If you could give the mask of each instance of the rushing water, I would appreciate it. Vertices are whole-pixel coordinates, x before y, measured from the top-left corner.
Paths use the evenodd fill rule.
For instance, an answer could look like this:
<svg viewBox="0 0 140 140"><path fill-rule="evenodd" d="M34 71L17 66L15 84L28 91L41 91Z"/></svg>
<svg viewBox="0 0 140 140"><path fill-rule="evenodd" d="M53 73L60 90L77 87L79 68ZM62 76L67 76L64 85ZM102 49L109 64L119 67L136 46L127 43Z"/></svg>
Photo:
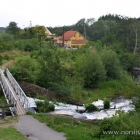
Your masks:
<svg viewBox="0 0 140 140"><path fill-rule="evenodd" d="M88 113L88 112L83 113L79 113L75 110L85 110L84 104L83 106L78 106L69 104L59 103L55 104L55 111L49 113L54 114L69 115L74 117L75 118L92 119L100 119L109 118L116 114L116 111L119 110L126 112L131 111L129 110L134 110L135 108L136 107L132 104L132 100L128 99L118 98L116 99L111 101L110 104L110 109L107 109L103 110L103 101L101 100L96 101L91 104L93 104L98 107L98 108L102 110L100 111L96 111ZM30 102L30 106L32 107L36 107L36 105L33 98L28 98Z"/></svg>

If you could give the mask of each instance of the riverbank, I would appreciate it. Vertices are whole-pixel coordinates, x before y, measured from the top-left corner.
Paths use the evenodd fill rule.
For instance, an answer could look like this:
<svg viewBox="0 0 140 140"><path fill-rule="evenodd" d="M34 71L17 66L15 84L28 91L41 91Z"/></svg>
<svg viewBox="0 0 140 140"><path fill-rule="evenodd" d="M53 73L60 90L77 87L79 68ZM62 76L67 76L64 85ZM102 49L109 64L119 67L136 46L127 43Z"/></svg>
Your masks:
<svg viewBox="0 0 140 140"><path fill-rule="evenodd" d="M122 96L129 99L133 97L136 97L140 95L140 85L136 85L135 82L136 81L133 81L129 76L127 80L124 79L120 81L114 80L100 83L100 85L94 89L83 89L82 93L79 92L79 94L72 94L69 96L57 96L57 94L49 90L38 86L30 83L24 82L19 82L20 85L23 90L26 94L26 95L30 97L42 99L47 98L48 100L55 101L63 102L65 103L77 105L82 105L88 103L90 103L99 99L103 99L102 100L105 98L112 100L120 96Z"/></svg>

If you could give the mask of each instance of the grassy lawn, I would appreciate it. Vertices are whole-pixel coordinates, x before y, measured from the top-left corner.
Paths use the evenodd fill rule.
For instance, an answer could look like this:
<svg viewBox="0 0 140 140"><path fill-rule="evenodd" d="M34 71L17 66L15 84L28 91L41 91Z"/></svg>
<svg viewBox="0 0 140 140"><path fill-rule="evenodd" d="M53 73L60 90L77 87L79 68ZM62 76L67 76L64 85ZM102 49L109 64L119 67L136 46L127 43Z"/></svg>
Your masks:
<svg viewBox="0 0 140 140"><path fill-rule="evenodd" d="M93 134L97 132L99 128L99 126L97 125L92 125L90 130L88 127L88 124L87 123L79 122L74 122L74 124L75 125L71 126L71 120L62 118L56 118L55 116L54 122L56 123L52 124L51 121L51 117L46 115L47 114L31 114L34 118L38 119L40 122L44 123L48 126L59 132L64 132L67 139L68 140L93 140Z"/></svg>
<svg viewBox="0 0 140 140"><path fill-rule="evenodd" d="M25 137L20 133L13 127L10 127L6 128L0 128L0 140L27 140L27 138Z"/></svg>
<svg viewBox="0 0 140 140"><path fill-rule="evenodd" d="M27 138L17 131L14 127L14 126L17 122L17 120L15 116L14 118L2 119L0 119L0 140L27 140Z"/></svg>

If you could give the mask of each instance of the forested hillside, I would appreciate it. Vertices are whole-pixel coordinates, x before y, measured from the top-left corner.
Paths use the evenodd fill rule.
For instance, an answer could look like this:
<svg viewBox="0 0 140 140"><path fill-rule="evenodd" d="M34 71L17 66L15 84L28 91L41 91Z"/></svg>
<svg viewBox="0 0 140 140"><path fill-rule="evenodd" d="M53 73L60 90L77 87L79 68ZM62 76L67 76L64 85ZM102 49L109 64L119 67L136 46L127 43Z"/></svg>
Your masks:
<svg viewBox="0 0 140 140"><path fill-rule="evenodd" d="M125 50L124 51L132 52L134 53L138 51L139 51L138 44L139 44L140 24L140 18L136 19L137 18L131 18L123 16L118 15L114 15L108 14L109 15L101 16L96 22L94 18L89 19L85 19L85 18L79 20L76 24L69 26L64 26L64 31L73 30L77 30L82 34L84 34L84 27L85 25L86 32L86 36L88 40L92 41L96 41L100 40L102 43L102 45L111 46L118 44L120 48ZM62 27L57 27L51 28L53 27L48 27L48 28L52 33L56 33L58 36L62 35L63 31Z"/></svg>

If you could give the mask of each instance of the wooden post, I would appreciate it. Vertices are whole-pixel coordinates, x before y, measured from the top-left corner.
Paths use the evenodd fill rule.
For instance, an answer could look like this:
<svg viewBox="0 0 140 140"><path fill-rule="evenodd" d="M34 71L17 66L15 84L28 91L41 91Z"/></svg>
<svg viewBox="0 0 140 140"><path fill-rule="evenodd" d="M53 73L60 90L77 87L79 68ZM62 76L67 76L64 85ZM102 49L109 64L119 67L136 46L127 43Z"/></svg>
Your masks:
<svg viewBox="0 0 140 140"><path fill-rule="evenodd" d="M2 111L2 118L5 118L5 109L3 104Z"/></svg>
<svg viewBox="0 0 140 140"><path fill-rule="evenodd" d="M54 116L51 116L51 121L53 125L54 123Z"/></svg>
<svg viewBox="0 0 140 140"><path fill-rule="evenodd" d="M5 116L5 108L8 107L14 107L14 105L12 104L8 105L3 105L1 106L0 104L0 108L2 108L2 118L5 118L6 114Z"/></svg>
<svg viewBox="0 0 140 140"><path fill-rule="evenodd" d="M91 129L91 122L89 120L88 124L88 128Z"/></svg>
<svg viewBox="0 0 140 140"><path fill-rule="evenodd" d="M71 118L71 126L73 126L74 122L73 118L72 120Z"/></svg>

